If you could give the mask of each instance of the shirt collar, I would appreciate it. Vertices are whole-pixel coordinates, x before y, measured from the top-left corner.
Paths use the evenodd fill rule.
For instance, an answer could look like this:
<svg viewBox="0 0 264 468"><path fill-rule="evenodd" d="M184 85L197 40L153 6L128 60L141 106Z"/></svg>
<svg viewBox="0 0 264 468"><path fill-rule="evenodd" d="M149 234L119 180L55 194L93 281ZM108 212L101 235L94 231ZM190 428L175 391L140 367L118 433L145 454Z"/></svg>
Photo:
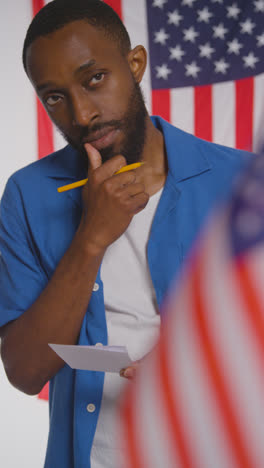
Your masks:
<svg viewBox="0 0 264 468"><path fill-rule="evenodd" d="M207 146L207 143L173 126L163 119L154 115L151 119L156 128L157 128L163 133L167 157L169 171L176 183L191 178L211 169L211 165L208 160L205 154L205 143Z"/></svg>

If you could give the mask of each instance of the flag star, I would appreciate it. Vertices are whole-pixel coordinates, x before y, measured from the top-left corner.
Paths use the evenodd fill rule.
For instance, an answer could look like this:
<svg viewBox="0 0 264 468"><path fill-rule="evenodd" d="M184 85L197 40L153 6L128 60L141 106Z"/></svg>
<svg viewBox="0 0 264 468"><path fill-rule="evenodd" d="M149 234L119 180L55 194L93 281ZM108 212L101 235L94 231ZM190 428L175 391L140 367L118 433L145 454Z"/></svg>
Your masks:
<svg viewBox="0 0 264 468"><path fill-rule="evenodd" d="M213 15L208 9L209 8L205 7L203 9L198 11L198 22L203 22L208 23L210 19Z"/></svg>
<svg viewBox="0 0 264 468"><path fill-rule="evenodd" d="M257 36L257 40L258 42L257 46L259 47L264 46L264 33L260 34L262 35Z"/></svg>
<svg viewBox="0 0 264 468"><path fill-rule="evenodd" d="M194 61L190 63L185 65L186 71L186 76L191 76L195 78L196 78L201 68L197 66L196 62Z"/></svg>
<svg viewBox="0 0 264 468"><path fill-rule="evenodd" d="M167 64L162 64L161 66L157 66L155 67L157 72L156 77L157 78L161 78L165 80L167 80L170 73L172 73L171 69L168 68Z"/></svg>
<svg viewBox="0 0 264 468"><path fill-rule="evenodd" d="M164 28L161 28L160 31L154 33L155 35L154 43L159 43L163 45L166 45L166 41L169 37L169 34L167 34Z"/></svg>
<svg viewBox="0 0 264 468"><path fill-rule="evenodd" d="M241 33L245 33L252 34L253 30L255 26L255 23L252 22L250 18L249 18L245 21L240 23L241 29Z"/></svg>
<svg viewBox="0 0 264 468"><path fill-rule="evenodd" d="M174 10L173 12L169 12L168 14L169 20L168 18L168 23L171 24L176 25L174 26L179 26L180 22L183 18L184 17L179 14L178 10Z"/></svg>
<svg viewBox="0 0 264 468"><path fill-rule="evenodd" d="M152 5L153 7L157 7L162 9L165 4L166 2L167 4L167 0L154 0Z"/></svg>
<svg viewBox="0 0 264 468"><path fill-rule="evenodd" d="M228 10L227 16L228 18L232 18L237 19L238 16L241 10L242 9L239 9L236 3L231 4L233 5L227 7L227 12Z"/></svg>
<svg viewBox="0 0 264 468"><path fill-rule="evenodd" d="M169 49L171 54L170 57L170 59L177 59L175 60L180 61L182 60L182 56L186 54L185 53L183 49L182 49L180 45L177 45L173 48L171 48Z"/></svg>
<svg viewBox="0 0 264 468"><path fill-rule="evenodd" d="M215 50L215 49L211 47L209 42L205 43L207 44L201 45L199 46L200 52L200 57L205 57L209 59L211 59L211 55Z"/></svg>
<svg viewBox="0 0 264 468"><path fill-rule="evenodd" d="M253 52L250 52L248 55L243 57L244 63L245 61L244 66L247 68L255 68L255 64L259 61L259 58L254 55Z"/></svg>
<svg viewBox="0 0 264 468"><path fill-rule="evenodd" d="M214 62L215 67L215 71L216 73L220 73L225 74L230 65L229 65L223 58L219 60Z"/></svg>
<svg viewBox="0 0 264 468"><path fill-rule="evenodd" d="M256 0L255 2L254 0L255 7L255 11L258 12L264 12L264 0Z"/></svg>
<svg viewBox="0 0 264 468"><path fill-rule="evenodd" d="M193 7L193 3L197 0L182 0L182 5L189 6L189 7Z"/></svg>
<svg viewBox="0 0 264 468"><path fill-rule="evenodd" d="M228 45L228 51L227 51L229 54L234 53L235 55L239 55L240 51L240 48L244 46L242 44L238 42L237 38L234 38L233 40L227 43Z"/></svg>
<svg viewBox="0 0 264 468"><path fill-rule="evenodd" d="M216 38L225 39L225 35L228 31L229 30L224 27L223 23L219 23L219 25L215 26L213 26L214 34L212 35Z"/></svg>
<svg viewBox="0 0 264 468"><path fill-rule="evenodd" d="M196 37L200 34L197 31L196 32L192 26L188 29L183 30L184 38L182 38L186 41L195 42Z"/></svg>

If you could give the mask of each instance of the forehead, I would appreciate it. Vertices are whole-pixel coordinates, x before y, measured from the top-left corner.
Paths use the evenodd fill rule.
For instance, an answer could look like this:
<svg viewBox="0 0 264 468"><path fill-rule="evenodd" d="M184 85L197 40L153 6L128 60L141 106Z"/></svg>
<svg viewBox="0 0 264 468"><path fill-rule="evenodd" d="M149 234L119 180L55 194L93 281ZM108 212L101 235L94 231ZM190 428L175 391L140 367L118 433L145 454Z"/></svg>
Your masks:
<svg viewBox="0 0 264 468"><path fill-rule="evenodd" d="M125 58L121 53L118 43L108 36L105 31L92 26L84 21L75 21L68 24L56 31L46 36L37 38L28 48L26 60L28 73L30 78L34 82L40 78L44 79L48 79L47 75L59 73L60 74L73 72L83 64L93 60L100 66L121 66L122 62L125 63Z"/></svg>

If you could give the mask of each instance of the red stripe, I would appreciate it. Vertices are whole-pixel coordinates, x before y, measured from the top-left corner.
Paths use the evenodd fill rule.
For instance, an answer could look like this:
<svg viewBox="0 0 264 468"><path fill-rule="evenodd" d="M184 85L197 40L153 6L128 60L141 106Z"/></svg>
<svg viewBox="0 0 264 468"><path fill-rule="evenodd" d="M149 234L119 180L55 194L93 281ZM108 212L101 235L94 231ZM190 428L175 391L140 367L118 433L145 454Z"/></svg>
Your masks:
<svg viewBox="0 0 264 468"><path fill-rule="evenodd" d="M53 134L53 130L52 123L47 114L41 102L37 98L37 117L38 139L38 157L39 159L46 156L54 151Z"/></svg>
<svg viewBox="0 0 264 468"><path fill-rule="evenodd" d="M120 409L122 418L122 431L123 429L122 437L126 444L127 453L126 460L125 468L144 468L139 453L138 446L135 435L137 430L135 426L134 418L135 410L134 394L133 390L133 386L131 384L127 386L125 397L122 401Z"/></svg>
<svg viewBox="0 0 264 468"><path fill-rule="evenodd" d="M47 383L43 388L40 393L39 392L38 398L44 400L48 400L49 398L49 383Z"/></svg>
<svg viewBox="0 0 264 468"><path fill-rule="evenodd" d="M38 98L36 102L37 108L37 121L38 143L38 159L54 151L52 124L43 107ZM45 6L45 0L32 0L32 9L33 17L37 14L39 10ZM41 391L38 396L39 399L48 400L49 396L49 384L47 383Z"/></svg>
<svg viewBox="0 0 264 468"><path fill-rule="evenodd" d="M32 0L32 4L33 16L35 16L38 12L39 10L45 6L45 1L43 0Z"/></svg>
<svg viewBox="0 0 264 468"><path fill-rule="evenodd" d="M253 113L254 91L254 78L249 78L238 80L235 85L236 97L236 147L240 149L252 150L253 134Z"/></svg>
<svg viewBox="0 0 264 468"><path fill-rule="evenodd" d="M227 440L233 453L239 468L253 468L253 464L251 464L236 417L234 409L229 398L225 380L214 348L214 344L206 320L206 315L210 313L206 308L202 298L200 280L203 267L202 261L196 261L193 267L193 275L191 276L193 296L194 316L195 320L202 353L204 358L204 362L207 367L208 375L212 385L214 397L215 397L220 410L220 415L225 427L225 432Z"/></svg>
<svg viewBox="0 0 264 468"><path fill-rule="evenodd" d="M169 122L171 121L171 112L170 95L170 91L169 89L165 89L163 90L153 90L152 93L152 114L154 115L158 115L160 116Z"/></svg>
<svg viewBox="0 0 264 468"><path fill-rule="evenodd" d="M163 337L160 341L159 347L157 350L157 356L159 360L160 376L159 382L162 389L162 394L164 397L164 407L167 413L166 417L169 425L169 431L171 435L173 443L172 446L175 451L175 460L180 459L181 461L181 466L185 468L194 468L196 465L193 459L191 461L191 454L184 437L183 424L180 418L180 412L179 408L180 400L176 387L172 387L170 376L171 373L168 364L168 350L166 350L166 345L169 339L171 339L163 335ZM177 357L174 362L176 366ZM175 374L175 369L173 371Z"/></svg>
<svg viewBox="0 0 264 468"><path fill-rule="evenodd" d="M36 102L37 110L37 120L38 156L39 159L53 152L54 151L53 128L52 123L38 98ZM37 14L39 10L45 6L45 0L32 0L32 7L33 17Z"/></svg>
<svg viewBox="0 0 264 468"><path fill-rule="evenodd" d="M211 84L206 86L200 86L194 88L194 131L196 136L200 138L204 139L208 141L212 141L213 133L212 126L213 128L212 117L212 88Z"/></svg>
<svg viewBox="0 0 264 468"><path fill-rule="evenodd" d="M264 353L264 326L263 307L260 302L257 296L256 289L252 281L246 265L246 261L241 257L236 262L236 267L238 275L238 279L240 288L240 293L242 296L247 308L247 318L250 323L252 329L254 333L255 339L258 344L262 357Z"/></svg>
<svg viewBox="0 0 264 468"><path fill-rule="evenodd" d="M104 2L114 9L117 14L118 14L121 19L123 19L122 4L122 0L104 0Z"/></svg>

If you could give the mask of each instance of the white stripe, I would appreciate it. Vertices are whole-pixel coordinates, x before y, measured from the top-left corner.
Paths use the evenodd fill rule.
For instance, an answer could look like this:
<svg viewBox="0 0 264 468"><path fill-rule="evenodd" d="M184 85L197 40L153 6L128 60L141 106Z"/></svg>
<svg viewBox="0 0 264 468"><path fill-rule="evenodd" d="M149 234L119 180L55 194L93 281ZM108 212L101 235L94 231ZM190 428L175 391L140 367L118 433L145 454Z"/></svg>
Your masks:
<svg viewBox="0 0 264 468"><path fill-rule="evenodd" d="M253 150L256 151L259 149L260 145L264 144L263 124L264 122L264 73L255 77L254 82L254 91L253 124Z"/></svg>
<svg viewBox="0 0 264 468"><path fill-rule="evenodd" d="M252 336L248 322L243 311L245 306L240 291L241 285L237 282L237 278L232 268L233 259L227 257L228 250L226 237L227 233L225 219L223 228L216 222L213 229L207 238L203 249L204 255L203 259L205 268L202 273L202 282L204 289L204 298L206 302L207 318L209 328L221 368L224 373L228 394L235 412L244 441L250 451L255 466L264 466L264 448L263 444L264 428L263 383L263 369L258 358L259 352Z"/></svg>
<svg viewBox="0 0 264 468"><path fill-rule="evenodd" d="M187 274L185 284L180 284L180 290L174 303L173 308L169 310L170 316L168 322L169 333L167 338L168 348L167 353L169 364L169 373L172 378L173 387L179 396L177 403L180 408L181 416L181 430L185 435L197 466L203 468L234 468L235 464L230 451L224 440L224 428L214 401L214 395L208 382L208 378L202 355L194 321L194 312L190 289L190 270Z"/></svg>
<svg viewBox="0 0 264 468"><path fill-rule="evenodd" d="M170 94L171 96L171 123L177 127L183 130L193 134L194 132L194 91L193 87L187 87L185 88L172 89Z"/></svg>
<svg viewBox="0 0 264 468"><path fill-rule="evenodd" d="M127 29L131 39L132 47L134 47L137 45L143 45L148 53L149 49L148 40L148 35L147 14L145 1L139 0L122 0L123 21ZM141 84L146 103L146 106L149 112L151 112L152 99L151 98L151 77L149 59L147 65L144 77Z"/></svg>
<svg viewBox="0 0 264 468"><path fill-rule="evenodd" d="M213 141L216 143L232 147L235 147L235 86L233 82L222 83L216 84L212 86L212 94L213 136Z"/></svg>
<svg viewBox="0 0 264 468"><path fill-rule="evenodd" d="M53 126L53 135L54 147L54 151L56 151L64 147L67 143L64 138L63 138L61 134L55 126L54 124Z"/></svg>

